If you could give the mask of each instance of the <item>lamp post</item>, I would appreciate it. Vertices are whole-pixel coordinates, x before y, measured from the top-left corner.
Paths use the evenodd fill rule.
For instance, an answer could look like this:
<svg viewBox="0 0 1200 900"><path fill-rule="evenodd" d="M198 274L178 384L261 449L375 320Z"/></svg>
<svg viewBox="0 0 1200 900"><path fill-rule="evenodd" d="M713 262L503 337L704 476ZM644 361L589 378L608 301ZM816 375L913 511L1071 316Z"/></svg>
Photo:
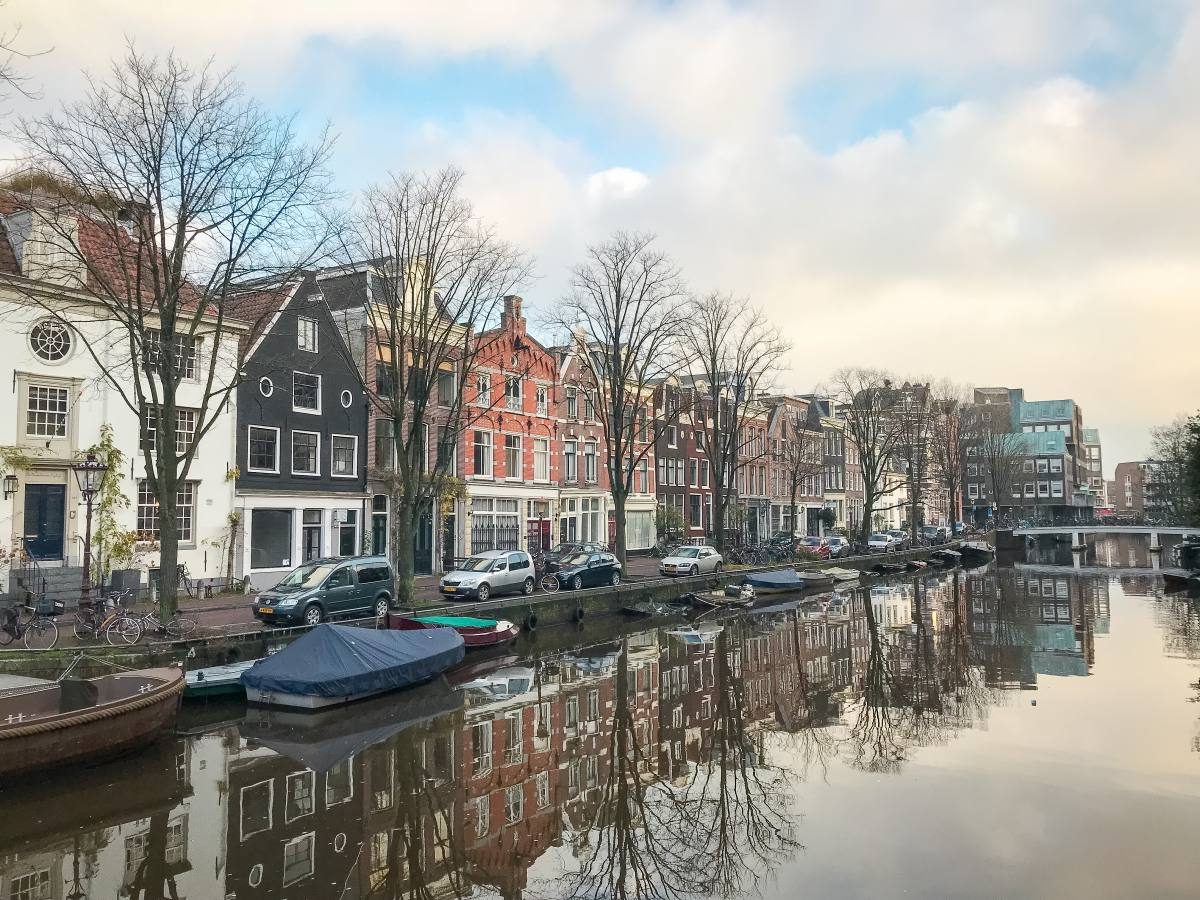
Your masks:
<svg viewBox="0 0 1200 900"><path fill-rule="evenodd" d="M83 556L83 567L80 606L88 606L91 602L91 535L93 507L93 501L103 482L108 466L97 459L94 453L88 453L86 459L72 467L77 481L78 488L86 503L86 517Z"/></svg>

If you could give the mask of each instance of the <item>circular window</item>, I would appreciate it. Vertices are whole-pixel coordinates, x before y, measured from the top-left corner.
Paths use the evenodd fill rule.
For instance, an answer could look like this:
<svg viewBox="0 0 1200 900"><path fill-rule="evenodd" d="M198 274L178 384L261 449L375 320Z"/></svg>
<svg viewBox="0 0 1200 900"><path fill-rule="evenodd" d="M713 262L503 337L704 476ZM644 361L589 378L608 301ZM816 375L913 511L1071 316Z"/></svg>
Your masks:
<svg viewBox="0 0 1200 900"><path fill-rule="evenodd" d="M43 319L35 324L30 332L29 341L33 353L41 359L50 362L56 362L65 359L70 353L72 342L70 330L64 323L53 319Z"/></svg>
<svg viewBox="0 0 1200 900"><path fill-rule="evenodd" d="M270 378L263 376L259 381L259 389L262 396L269 397L273 394L274 386Z"/></svg>
<svg viewBox="0 0 1200 900"><path fill-rule="evenodd" d="M261 884L263 876L263 868L262 864L256 864L251 868L248 878L248 882L251 888L256 888Z"/></svg>
<svg viewBox="0 0 1200 900"><path fill-rule="evenodd" d="M347 837L345 833L338 833L335 837L333 843L333 849L338 853L344 852L347 842Z"/></svg>
<svg viewBox="0 0 1200 900"><path fill-rule="evenodd" d="M353 396L350 390L343 390L340 395L341 405L345 408L349 408L353 401Z"/></svg>

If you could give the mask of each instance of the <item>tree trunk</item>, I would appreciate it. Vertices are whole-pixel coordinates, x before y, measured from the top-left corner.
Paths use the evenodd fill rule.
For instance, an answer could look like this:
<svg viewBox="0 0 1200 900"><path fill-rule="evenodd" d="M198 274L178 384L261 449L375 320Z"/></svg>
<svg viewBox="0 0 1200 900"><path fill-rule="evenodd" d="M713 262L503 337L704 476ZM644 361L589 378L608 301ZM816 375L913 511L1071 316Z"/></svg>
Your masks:
<svg viewBox="0 0 1200 900"><path fill-rule="evenodd" d="M160 553L158 601L160 620L164 622L173 616L178 608L178 547L179 539L177 494L178 486L177 478L169 463L164 461L161 465L164 471L158 482L160 486L159 511L159 537ZM195 526L193 507L193 531Z"/></svg>
<svg viewBox="0 0 1200 900"><path fill-rule="evenodd" d="M624 485L619 485L612 492L615 523L615 543L614 552L624 571L627 557L626 508L627 499Z"/></svg>
<svg viewBox="0 0 1200 900"><path fill-rule="evenodd" d="M402 608L416 606L413 558L414 537L416 524L414 520L419 516L419 511L415 504L406 503L400 491L395 491L393 495L392 538L389 553L392 563L395 582L395 603Z"/></svg>
<svg viewBox="0 0 1200 900"><path fill-rule="evenodd" d="M718 477L714 479L713 490L713 524L714 544L718 553L725 554L727 546L727 539L725 525L727 518L728 495L727 490L723 483L723 477Z"/></svg>

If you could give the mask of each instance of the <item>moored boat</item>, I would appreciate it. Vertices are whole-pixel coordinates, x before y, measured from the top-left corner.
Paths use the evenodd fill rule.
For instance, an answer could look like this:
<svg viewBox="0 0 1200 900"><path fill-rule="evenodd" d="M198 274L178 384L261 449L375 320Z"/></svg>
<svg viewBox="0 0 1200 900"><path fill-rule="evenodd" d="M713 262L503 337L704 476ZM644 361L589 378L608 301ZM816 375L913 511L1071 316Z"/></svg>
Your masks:
<svg viewBox="0 0 1200 900"><path fill-rule="evenodd" d="M880 576L884 576L904 573L907 570L905 564L897 563L878 563L871 567L871 571L876 575Z"/></svg>
<svg viewBox="0 0 1200 900"><path fill-rule="evenodd" d="M184 697L193 698L224 695L239 695L245 692L241 680L241 675L259 661L257 659L188 670L185 674Z"/></svg>
<svg viewBox="0 0 1200 900"><path fill-rule="evenodd" d="M928 567L928 563L922 560L917 560L910 560L905 563L905 569L908 571L919 571Z"/></svg>
<svg viewBox="0 0 1200 900"><path fill-rule="evenodd" d="M510 621L463 616L436 615L432 616L413 616L391 613L388 618L388 627L395 630L408 631L424 630L434 628L451 628L461 635L467 649L491 646L509 642L516 638L520 630L520 626Z"/></svg>
<svg viewBox="0 0 1200 900"><path fill-rule="evenodd" d="M745 583L753 588L759 594L788 592L827 588L833 586L834 578L826 572L816 571L798 571L794 569L781 569L764 572L750 573L745 576Z"/></svg>
<svg viewBox="0 0 1200 900"><path fill-rule="evenodd" d="M929 556L930 561L940 566L948 568L954 567L962 561L962 557L959 552L954 550L945 549L933 551Z"/></svg>
<svg viewBox="0 0 1200 900"><path fill-rule="evenodd" d="M861 577L861 571L854 569L850 569L834 567L822 570L837 582L847 582L857 580Z"/></svg>
<svg viewBox="0 0 1200 900"><path fill-rule="evenodd" d="M991 545L981 541L972 541L970 542L965 542L959 545L959 552L965 562L972 563L985 561L995 555L995 550Z"/></svg>
<svg viewBox="0 0 1200 900"><path fill-rule="evenodd" d="M742 591L733 595L722 592L690 592L683 595L681 599L696 607L715 608L747 608L753 605L755 598L755 594L752 589Z"/></svg>
<svg viewBox="0 0 1200 900"><path fill-rule="evenodd" d="M175 721L184 684L184 671L176 666L121 672L90 679L66 679L0 694L0 779L57 766L83 762L91 763L150 745Z"/></svg>
<svg viewBox="0 0 1200 900"><path fill-rule="evenodd" d="M648 617L658 617L680 615L686 612L686 607L680 605L654 602L649 600L635 603L627 604L621 608L625 615Z"/></svg>
<svg viewBox="0 0 1200 900"><path fill-rule="evenodd" d="M378 630L322 623L276 654L260 662L240 675L249 702L266 705L318 709L347 703L428 681L461 661L466 653L463 637L454 629L439 627L410 631L386 629Z"/></svg>

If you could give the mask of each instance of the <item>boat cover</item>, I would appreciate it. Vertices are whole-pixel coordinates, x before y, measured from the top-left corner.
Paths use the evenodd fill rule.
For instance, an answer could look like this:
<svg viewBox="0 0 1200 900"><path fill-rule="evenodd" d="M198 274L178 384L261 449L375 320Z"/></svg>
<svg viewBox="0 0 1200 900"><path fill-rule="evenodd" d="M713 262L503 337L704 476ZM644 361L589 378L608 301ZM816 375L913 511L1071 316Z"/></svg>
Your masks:
<svg viewBox="0 0 1200 900"><path fill-rule="evenodd" d="M452 628L493 629L498 625L497 620L462 616L425 616L421 617L414 617L414 621Z"/></svg>
<svg viewBox="0 0 1200 900"><path fill-rule="evenodd" d="M778 590L797 589L803 588L806 583L794 569L784 569L765 572L752 573L745 575L745 583L757 588Z"/></svg>
<svg viewBox="0 0 1200 900"><path fill-rule="evenodd" d="M411 631L377 630L326 623L319 625L279 652L265 659L241 675L242 685L267 692L322 697L343 697L392 690L425 681L461 661L465 654L463 637L451 628L439 628Z"/></svg>
<svg viewBox="0 0 1200 900"><path fill-rule="evenodd" d="M283 711L263 708L250 710L239 727L241 737L255 741L318 772L327 771L342 761L373 745L381 743L414 726L462 708L465 694L450 688L444 679L440 678L397 697L377 697L355 704L353 716L343 708L318 711Z"/></svg>

